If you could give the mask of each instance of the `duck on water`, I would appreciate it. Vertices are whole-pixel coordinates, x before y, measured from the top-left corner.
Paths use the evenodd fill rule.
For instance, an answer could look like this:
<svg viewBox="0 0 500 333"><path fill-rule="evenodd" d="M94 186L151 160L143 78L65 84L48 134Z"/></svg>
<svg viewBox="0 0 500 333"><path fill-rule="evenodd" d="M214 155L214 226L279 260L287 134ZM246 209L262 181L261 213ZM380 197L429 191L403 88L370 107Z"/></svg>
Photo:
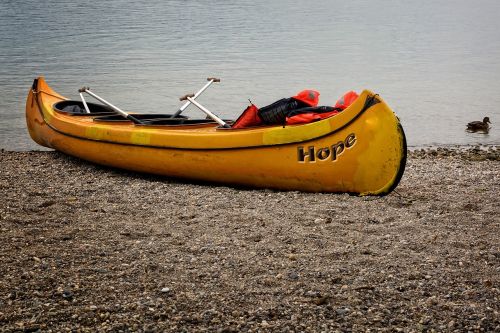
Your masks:
<svg viewBox="0 0 500 333"><path fill-rule="evenodd" d="M488 133L490 128L489 124L491 124L489 117L485 117L484 116L483 121L474 121L467 124L467 129L465 129L469 132L479 132Z"/></svg>

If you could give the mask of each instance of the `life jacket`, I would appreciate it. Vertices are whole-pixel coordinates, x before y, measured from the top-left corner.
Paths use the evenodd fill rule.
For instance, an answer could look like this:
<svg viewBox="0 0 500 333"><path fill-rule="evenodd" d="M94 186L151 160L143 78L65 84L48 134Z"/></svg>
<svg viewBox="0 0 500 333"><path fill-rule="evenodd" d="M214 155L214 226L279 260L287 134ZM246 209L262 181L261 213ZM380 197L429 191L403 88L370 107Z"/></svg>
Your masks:
<svg viewBox="0 0 500 333"><path fill-rule="evenodd" d="M355 91L350 91L346 93L336 102L335 107L343 110L345 109L353 103L359 96Z"/></svg>
<svg viewBox="0 0 500 333"><path fill-rule="evenodd" d="M308 123L324 119L333 116L337 114L349 106L359 96L356 92L350 91L343 95L336 103L334 107L324 106L318 107L320 93L314 90L303 90L294 96L289 98L283 98L271 104L259 109L253 103L248 107L233 124L231 128L244 128L262 125L290 124L301 124Z"/></svg>
<svg viewBox="0 0 500 333"><path fill-rule="evenodd" d="M289 113L286 119L286 125L303 124L317 121L328 118L337 114L345 109L350 105L357 99L358 95L355 91L349 91L342 96L336 103L334 107L323 106L319 107L313 107L298 109L293 111Z"/></svg>
<svg viewBox="0 0 500 333"><path fill-rule="evenodd" d="M325 106L318 107L309 107L295 110L290 113L286 119L286 125L302 124L309 123L321 120L335 115L342 111L342 109L333 107Z"/></svg>
<svg viewBox="0 0 500 333"><path fill-rule="evenodd" d="M311 107L314 107L318 105L319 101L319 97L320 93L318 91L312 90L303 90L296 95L292 97L294 99L302 102L306 104Z"/></svg>
<svg viewBox="0 0 500 333"><path fill-rule="evenodd" d="M258 114L264 124L272 125L273 124L285 124L286 118L293 110L309 107L314 107L318 105L320 93L314 90L303 90L293 97L281 99L269 105L259 109Z"/></svg>
<svg viewBox="0 0 500 333"><path fill-rule="evenodd" d="M249 105L233 124L231 127L236 129L241 128L245 128L249 127L258 126L262 124L262 122L258 115L258 111L259 109L253 104Z"/></svg>

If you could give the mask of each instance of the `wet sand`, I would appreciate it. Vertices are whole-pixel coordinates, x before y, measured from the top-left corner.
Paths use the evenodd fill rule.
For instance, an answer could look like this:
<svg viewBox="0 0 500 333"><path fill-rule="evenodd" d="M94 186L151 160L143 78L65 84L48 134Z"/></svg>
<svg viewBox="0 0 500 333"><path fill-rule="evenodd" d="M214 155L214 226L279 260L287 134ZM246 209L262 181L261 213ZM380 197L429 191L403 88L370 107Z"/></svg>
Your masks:
<svg viewBox="0 0 500 333"><path fill-rule="evenodd" d="M209 184L195 184L101 167L55 152L0 152L0 313L0 331L188 331L232 332L247 331L439 331L500 331L500 225L499 212L500 175L499 146L485 149L440 149L411 152L403 179L394 193L384 197L360 197L344 195L241 189Z"/></svg>

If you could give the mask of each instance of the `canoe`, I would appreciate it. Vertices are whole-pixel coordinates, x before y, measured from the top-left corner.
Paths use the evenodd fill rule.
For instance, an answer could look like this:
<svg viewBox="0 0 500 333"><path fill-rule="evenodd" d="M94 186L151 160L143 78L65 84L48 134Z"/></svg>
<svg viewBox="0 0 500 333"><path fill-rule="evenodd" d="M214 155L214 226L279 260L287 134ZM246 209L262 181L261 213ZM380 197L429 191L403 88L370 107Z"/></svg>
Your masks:
<svg viewBox="0 0 500 333"><path fill-rule="evenodd" d="M138 125L116 114L107 106L89 103L90 113L80 113L82 101L70 101L50 88L42 76L35 79L29 92L26 104L27 125L31 138L40 145L98 164L145 173L157 174L175 178L206 181L235 186L311 192L334 192L364 195L384 195L390 193L398 184L404 173L407 152L405 135L398 118L382 98L368 90L364 90L354 102L342 112L332 117L307 124L284 126L263 126L241 129L223 128L213 121L202 119L172 118L168 115L144 114L134 114L135 117L152 120L144 125Z"/></svg>

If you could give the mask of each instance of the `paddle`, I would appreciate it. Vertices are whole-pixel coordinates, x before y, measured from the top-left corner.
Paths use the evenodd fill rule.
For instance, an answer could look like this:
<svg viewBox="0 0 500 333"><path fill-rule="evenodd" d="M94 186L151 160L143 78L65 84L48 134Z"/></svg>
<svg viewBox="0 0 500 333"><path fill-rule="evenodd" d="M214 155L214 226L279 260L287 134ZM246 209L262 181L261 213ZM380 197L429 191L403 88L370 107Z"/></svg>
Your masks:
<svg viewBox="0 0 500 333"><path fill-rule="evenodd" d="M197 92L191 96L193 100L195 99L205 91L212 83L216 82L220 82L220 79L213 77L209 77L211 78L207 78L208 83ZM174 113L171 117L172 118L178 117L192 102L188 100L184 105L179 108L179 110Z"/></svg>
<svg viewBox="0 0 500 333"><path fill-rule="evenodd" d="M187 100L193 104L205 113L220 125L225 128L230 128L231 126L226 123L225 122L210 111L201 105L201 104L194 100L195 96L195 94L188 94L186 95L181 97L180 100Z"/></svg>
<svg viewBox="0 0 500 333"><path fill-rule="evenodd" d="M83 103L86 113L91 113L87 104L85 100L82 92L79 93L79 94Z"/></svg>
<svg viewBox="0 0 500 333"><path fill-rule="evenodd" d="M146 124L146 123L142 121L122 110L95 94L89 90L91 88L87 87L82 87L82 88L78 90L80 94L87 112L87 113L91 113L90 112L83 97L82 93L85 92L101 102L105 104L121 115L130 120L136 124Z"/></svg>

